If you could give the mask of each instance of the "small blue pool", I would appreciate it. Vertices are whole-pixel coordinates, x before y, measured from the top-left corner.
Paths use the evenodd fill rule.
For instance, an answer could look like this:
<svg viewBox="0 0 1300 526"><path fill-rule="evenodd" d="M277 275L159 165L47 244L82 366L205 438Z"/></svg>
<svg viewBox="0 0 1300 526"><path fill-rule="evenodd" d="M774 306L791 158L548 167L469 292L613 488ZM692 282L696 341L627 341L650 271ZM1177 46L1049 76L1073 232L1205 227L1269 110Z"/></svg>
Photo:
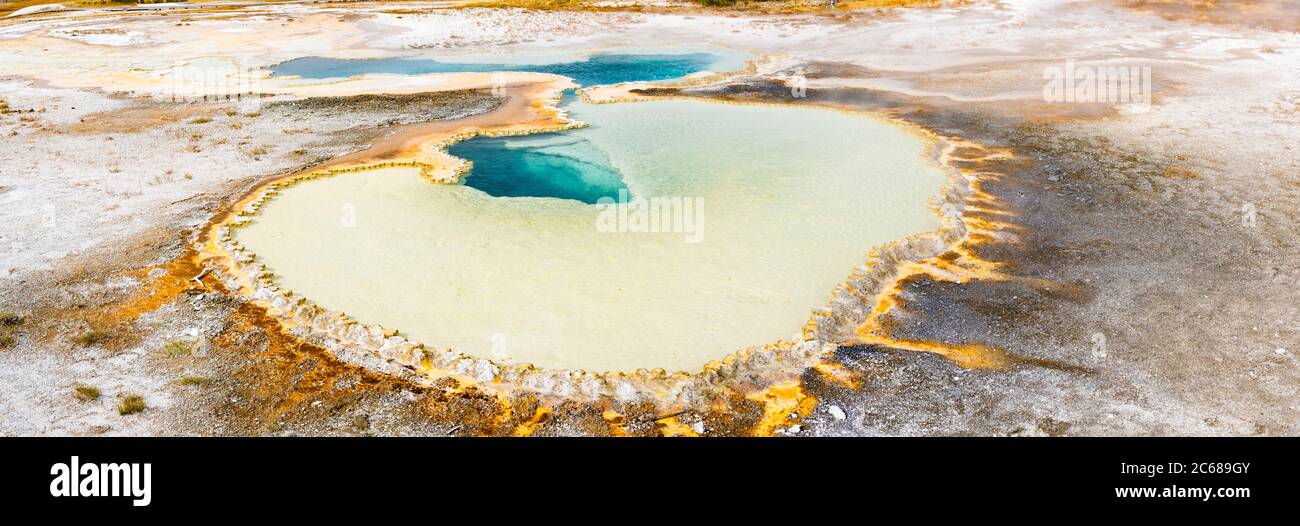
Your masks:
<svg viewBox="0 0 1300 526"><path fill-rule="evenodd" d="M549 73L570 77L579 85L590 86L635 81L655 81L679 78L696 72L723 69L737 69L737 57L701 52L676 54L595 54L574 60L550 63L470 62L447 61L422 58L408 58L342 59L318 57L306 57L289 60L271 67L273 75L296 76L313 79L341 78L370 73L380 73L414 75L436 73L486 72L504 71Z"/></svg>

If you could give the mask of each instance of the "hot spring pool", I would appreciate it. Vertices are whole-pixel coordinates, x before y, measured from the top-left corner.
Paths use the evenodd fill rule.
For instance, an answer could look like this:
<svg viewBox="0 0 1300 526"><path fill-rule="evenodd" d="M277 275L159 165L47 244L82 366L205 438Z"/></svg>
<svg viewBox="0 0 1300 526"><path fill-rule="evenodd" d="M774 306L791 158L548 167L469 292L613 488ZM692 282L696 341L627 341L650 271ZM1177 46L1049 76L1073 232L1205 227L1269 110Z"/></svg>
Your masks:
<svg viewBox="0 0 1300 526"><path fill-rule="evenodd" d="M496 157L507 165L522 157L509 149L535 150L567 180L556 184L581 196L544 197L493 195L470 186L430 184L413 169L395 168L339 175L290 186L264 205L254 221L234 232L277 276L278 284L365 323L399 329L413 340L503 362L529 362L542 367L629 371L641 368L696 371L706 363L743 348L792 337L875 245L940 226L928 203L946 181L945 173L928 157L926 139L881 120L827 109L733 105L687 100L592 105L575 101L569 111L592 126L566 133L519 137L480 144L480 165ZM589 187L644 198L674 198L697 205L683 217L698 217L698 223L672 232L672 213L661 214L662 233L639 231L634 220L619 220L612 207L589 203L587 187L572 182L585 174L594 177Z"/></svg>
<svg viewBox="0 0 1300 526"><path fill-rule="evenodd" d="M434 58L412 57L391 57L364 59L341 59L322 57L303 57L277 64L271 68L273 75L290 75L310 79L341 78L370 73L414 75L436 73L483 72L507 71L548 73L569 77L582 86L613 84L632 81L655 81L679 78L702 71L724 72L741 69L750 57L748 53L725 50L713 50L706 52L687 52L655 50L630 50L616 53L597 53L588 55L511 53L492 55L451 55Z"/></svg>

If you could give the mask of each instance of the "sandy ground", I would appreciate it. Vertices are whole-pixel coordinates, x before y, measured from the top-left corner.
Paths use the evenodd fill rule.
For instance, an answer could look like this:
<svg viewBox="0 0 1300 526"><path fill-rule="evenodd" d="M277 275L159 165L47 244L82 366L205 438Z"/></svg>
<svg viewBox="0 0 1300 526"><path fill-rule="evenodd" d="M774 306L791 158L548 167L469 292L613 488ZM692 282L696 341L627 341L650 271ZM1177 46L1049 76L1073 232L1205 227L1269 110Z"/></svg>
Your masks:
<svg viewBox="0 0 1300 526"><path fill-rule="evenodd" d="M937 9L832 16L530 11L511 9L447 9L436 3L281 5L152 14L89 9L0 21L0 306L23 315L14 342L0 351L0 434L673 434L682 433L1080 435L1292 435L1300 431L1297 240L1300 38L1285 17L1207 13L1149 2L1002 2ZM503 411L498 400L453 389L423 389L336 362L325 350L294 342L241 301L211 285L185 282L201 270L181 262L190 238L219 208L258 182L364 150L421 122L493 111L501 102L483 90L385 101L387 112L338 97L378 91L403 93L488 87L482 80L406 79L407 89L384 90L385 78L371 77L327 86L263 77L259 68L311 54L353 58L419 53L574 52L596 49L662 47L668 41L687 48L727 47L767 56L754 75L677 95L834 104L883 111L935 130L1015 152L1015 159L979 167L1007 174L986 188L1006 210L1007 234L977 247L980 258L1001 263L1010 279L948 281L919 276L904 283L892 331L901 338L992 346L1019 359L1003 370L967 370L939 356L870 345L843 347L832 360L847 382L812 369L804 375L802 400L779 425L766 425L773 406L732 404L729 412L637 418L638 408L616 408L623 417L612 423L598 407L519 400ZM1151 104L1046 104L1042 96L1044 70L1066 62L1150 67L1155 95ZM179 62L253 80L265 98L174 103L145 95ZM142 394L149 408L133 416L116 413L118 396ZM78 402L71 390L82 383L100 388L100 399ZM787 83L806 77L809 97L793 101ZM193 343L190 353L163 353L168 341Z"/></svg>

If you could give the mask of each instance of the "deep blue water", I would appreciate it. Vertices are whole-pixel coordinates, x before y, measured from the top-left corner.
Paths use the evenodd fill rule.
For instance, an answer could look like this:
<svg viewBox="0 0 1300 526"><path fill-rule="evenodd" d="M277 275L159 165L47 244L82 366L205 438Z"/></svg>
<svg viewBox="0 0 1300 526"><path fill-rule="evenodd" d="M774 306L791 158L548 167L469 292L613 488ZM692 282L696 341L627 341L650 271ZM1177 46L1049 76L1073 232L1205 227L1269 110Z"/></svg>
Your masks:
<svg viewBox="0 0 1300 526"><path fill-rule="evenodd" d="M678 78L692 73L708 70L724 58L710 53L689 53L685 54L593 54L582 60L549 64L473 63L443 62L431 59L406 58L340 59L317 57L305 57L290 60L271 67L273 75L293 75L312 79L337 78L370 73L412 74L510 71L550 73L569 77L582 86L609 84L633 81L654 81Z"/></svg>
<svg viewBox="0 0 1300 526"><path fill-rule="evenodd" d="M603 152L586 140L571 134L559 133L547 133L517 137L477 137L448 146L448 152L455 156L467 159L474 163L472 171L463 180L464 184L497 197L549 197L575 200L594 205L601 197L620 200L620 191L628 191L620 175L610 164Z"/></svg>

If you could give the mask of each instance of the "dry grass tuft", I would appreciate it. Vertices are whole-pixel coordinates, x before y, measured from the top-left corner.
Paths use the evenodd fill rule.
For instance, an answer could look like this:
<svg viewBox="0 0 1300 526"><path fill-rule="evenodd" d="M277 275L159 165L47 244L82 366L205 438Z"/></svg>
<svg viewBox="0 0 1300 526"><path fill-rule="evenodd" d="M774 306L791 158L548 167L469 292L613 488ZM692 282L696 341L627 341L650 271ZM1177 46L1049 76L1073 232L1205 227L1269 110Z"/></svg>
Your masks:
<svg viewBox="0 0 1300 526"><path fill-rule="evenodd" d="M143 396L136 394L128 394L123 396L118 405L118 411L120 415L128 415L138 413L146 409L146 405Z"/></svg>
<svg viewBox="0 0 1300 526"><path fill-rule="evenodd" d="M0 311L0 325L13 326L20 325L23 321L23 317L15 312L8 310Z"/></svg>
<svg viewBox="0 0 1300 526"><path fill-rule="evenodd" d="M77 344L78 346L85 347L91 346L102 342L108 338L108 334L102 331L91 329L79 334L73 338L73 343Z"/></svg>
<svg viewBox="0 0 1300 526"><path fill-rule="evenodd" d="M205 386L210 384L214 381L212 378L200 376L186 375L178 379L177 383L181 385L192 386Z"/></svg>
<svg viewBox="0 0 1300 526"><path fill-rule="evenodd" d="M166 342L161 349L163 354L170 357L187 356L194 352L196 345L194 342L182 339L176 339Z"/></svg>
<svg viewBox="0 0 1300 526"><path fill-rule="evenodd" d="M81 385L74 386L74 397L78 400L83 402L97 400L101 395L101 390L93 386Z"/></svg>
<svg viewBox="0 0 1300 526"><path fill-rule="evenodd" d="M12 346L17 340L17 326L23 324L23 317L9 310L0 311L0 348L6 348Z"/></svg>

